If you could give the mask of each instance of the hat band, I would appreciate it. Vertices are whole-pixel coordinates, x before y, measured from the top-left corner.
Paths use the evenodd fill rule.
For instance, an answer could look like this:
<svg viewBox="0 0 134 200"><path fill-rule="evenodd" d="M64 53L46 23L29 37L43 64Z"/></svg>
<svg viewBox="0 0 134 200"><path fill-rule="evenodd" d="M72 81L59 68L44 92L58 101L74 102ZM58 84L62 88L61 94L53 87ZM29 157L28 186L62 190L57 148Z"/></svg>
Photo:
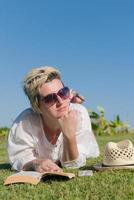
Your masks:
<svg viewBox="0 0 134 200"><path fill-rule="evenodd" d="M134 166L134 164L121 165L107 165L102 163L102 167L115 167L128 166Z"/></svg>

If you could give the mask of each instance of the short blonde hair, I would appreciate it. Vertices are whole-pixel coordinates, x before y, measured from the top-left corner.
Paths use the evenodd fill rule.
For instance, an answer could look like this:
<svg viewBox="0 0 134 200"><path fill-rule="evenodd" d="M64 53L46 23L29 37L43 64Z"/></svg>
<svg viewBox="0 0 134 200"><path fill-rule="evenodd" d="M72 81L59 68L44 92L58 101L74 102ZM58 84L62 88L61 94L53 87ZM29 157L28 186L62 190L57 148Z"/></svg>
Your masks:
<svg viewBox="0 0 134 200"><path fill-rule="evenodd" d="M53 79L57 79L61 80L60 72L55 68L53 67L44 66L37 68L33 68L27 75L24 80L23 85L23 89L25 93L28 97L30 101L30 103L34 111L39 113L41 112L39 107L39 103L38 99L39 89L44 83L52 81Z"/></svg>

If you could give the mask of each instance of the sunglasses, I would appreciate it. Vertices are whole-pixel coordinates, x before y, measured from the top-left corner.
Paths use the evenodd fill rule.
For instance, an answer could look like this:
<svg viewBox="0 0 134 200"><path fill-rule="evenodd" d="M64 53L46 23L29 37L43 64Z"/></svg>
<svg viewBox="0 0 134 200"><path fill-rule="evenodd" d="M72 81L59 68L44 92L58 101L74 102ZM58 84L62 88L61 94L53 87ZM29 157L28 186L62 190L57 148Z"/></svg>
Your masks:
<svg viewBox="0 0 134 200"><path fill-rule="evenodd" d="M49 106L51 106L55 104L58 100L58 95L62 100L66 100L65 99L69 98L70 94L70 91L68 87L64 87L57 92L58 93L53 93L49 94L46 96L38 96L39 100L42 101Z"/></svg>

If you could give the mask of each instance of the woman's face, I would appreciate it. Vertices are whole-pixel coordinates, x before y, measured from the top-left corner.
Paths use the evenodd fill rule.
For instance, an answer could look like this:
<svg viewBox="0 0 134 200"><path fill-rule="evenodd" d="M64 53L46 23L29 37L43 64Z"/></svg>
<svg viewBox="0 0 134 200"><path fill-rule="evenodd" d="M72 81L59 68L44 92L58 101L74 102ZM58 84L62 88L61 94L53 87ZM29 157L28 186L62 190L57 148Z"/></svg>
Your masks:
<svg viewBox="0 0 134 200"><path fill-rule="evenodd" d="M62 96L61 98L59 93L63 91L61 89L65 87L63 85L61 81L62 80L56 79L51 80L53 81L43 84L39 89L39 96L41 96L41 100L39 100L40 109L42 113L45 117L45 118L47 117L55 119L58 119L65 115L69 111L70 97L70 92L67 92L68 96L66 96L63 100ZM56 98L56 101L52 101L52 100ZM54 95L52 94L55 93ZM46 97L48 98L43 98ZM60 92L58 91L60 90Z"/></svg>

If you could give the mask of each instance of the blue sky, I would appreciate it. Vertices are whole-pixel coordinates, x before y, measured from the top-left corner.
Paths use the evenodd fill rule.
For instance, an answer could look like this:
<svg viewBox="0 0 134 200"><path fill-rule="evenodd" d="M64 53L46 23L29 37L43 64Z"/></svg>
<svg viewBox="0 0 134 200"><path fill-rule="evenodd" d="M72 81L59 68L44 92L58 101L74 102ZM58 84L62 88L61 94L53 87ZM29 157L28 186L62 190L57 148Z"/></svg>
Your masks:
<svg viewBox="0 0 134 200"><path fill-rule="evenodd" d="M60 70L64 81L66 85L79 91L86 99L85 106L95 111L98 105L104 107L107 119L112 120L118 113L123 121L128 121L131 126L134 127L134 48L134 0L80 0L27 0L0 0L0 69L1 79L0 92L1 96L0 101L0 126L10 126L12 122L21 111L30 105L22 90L22 81L27 72L32 68L43 65L54 66Z"/></svg>

